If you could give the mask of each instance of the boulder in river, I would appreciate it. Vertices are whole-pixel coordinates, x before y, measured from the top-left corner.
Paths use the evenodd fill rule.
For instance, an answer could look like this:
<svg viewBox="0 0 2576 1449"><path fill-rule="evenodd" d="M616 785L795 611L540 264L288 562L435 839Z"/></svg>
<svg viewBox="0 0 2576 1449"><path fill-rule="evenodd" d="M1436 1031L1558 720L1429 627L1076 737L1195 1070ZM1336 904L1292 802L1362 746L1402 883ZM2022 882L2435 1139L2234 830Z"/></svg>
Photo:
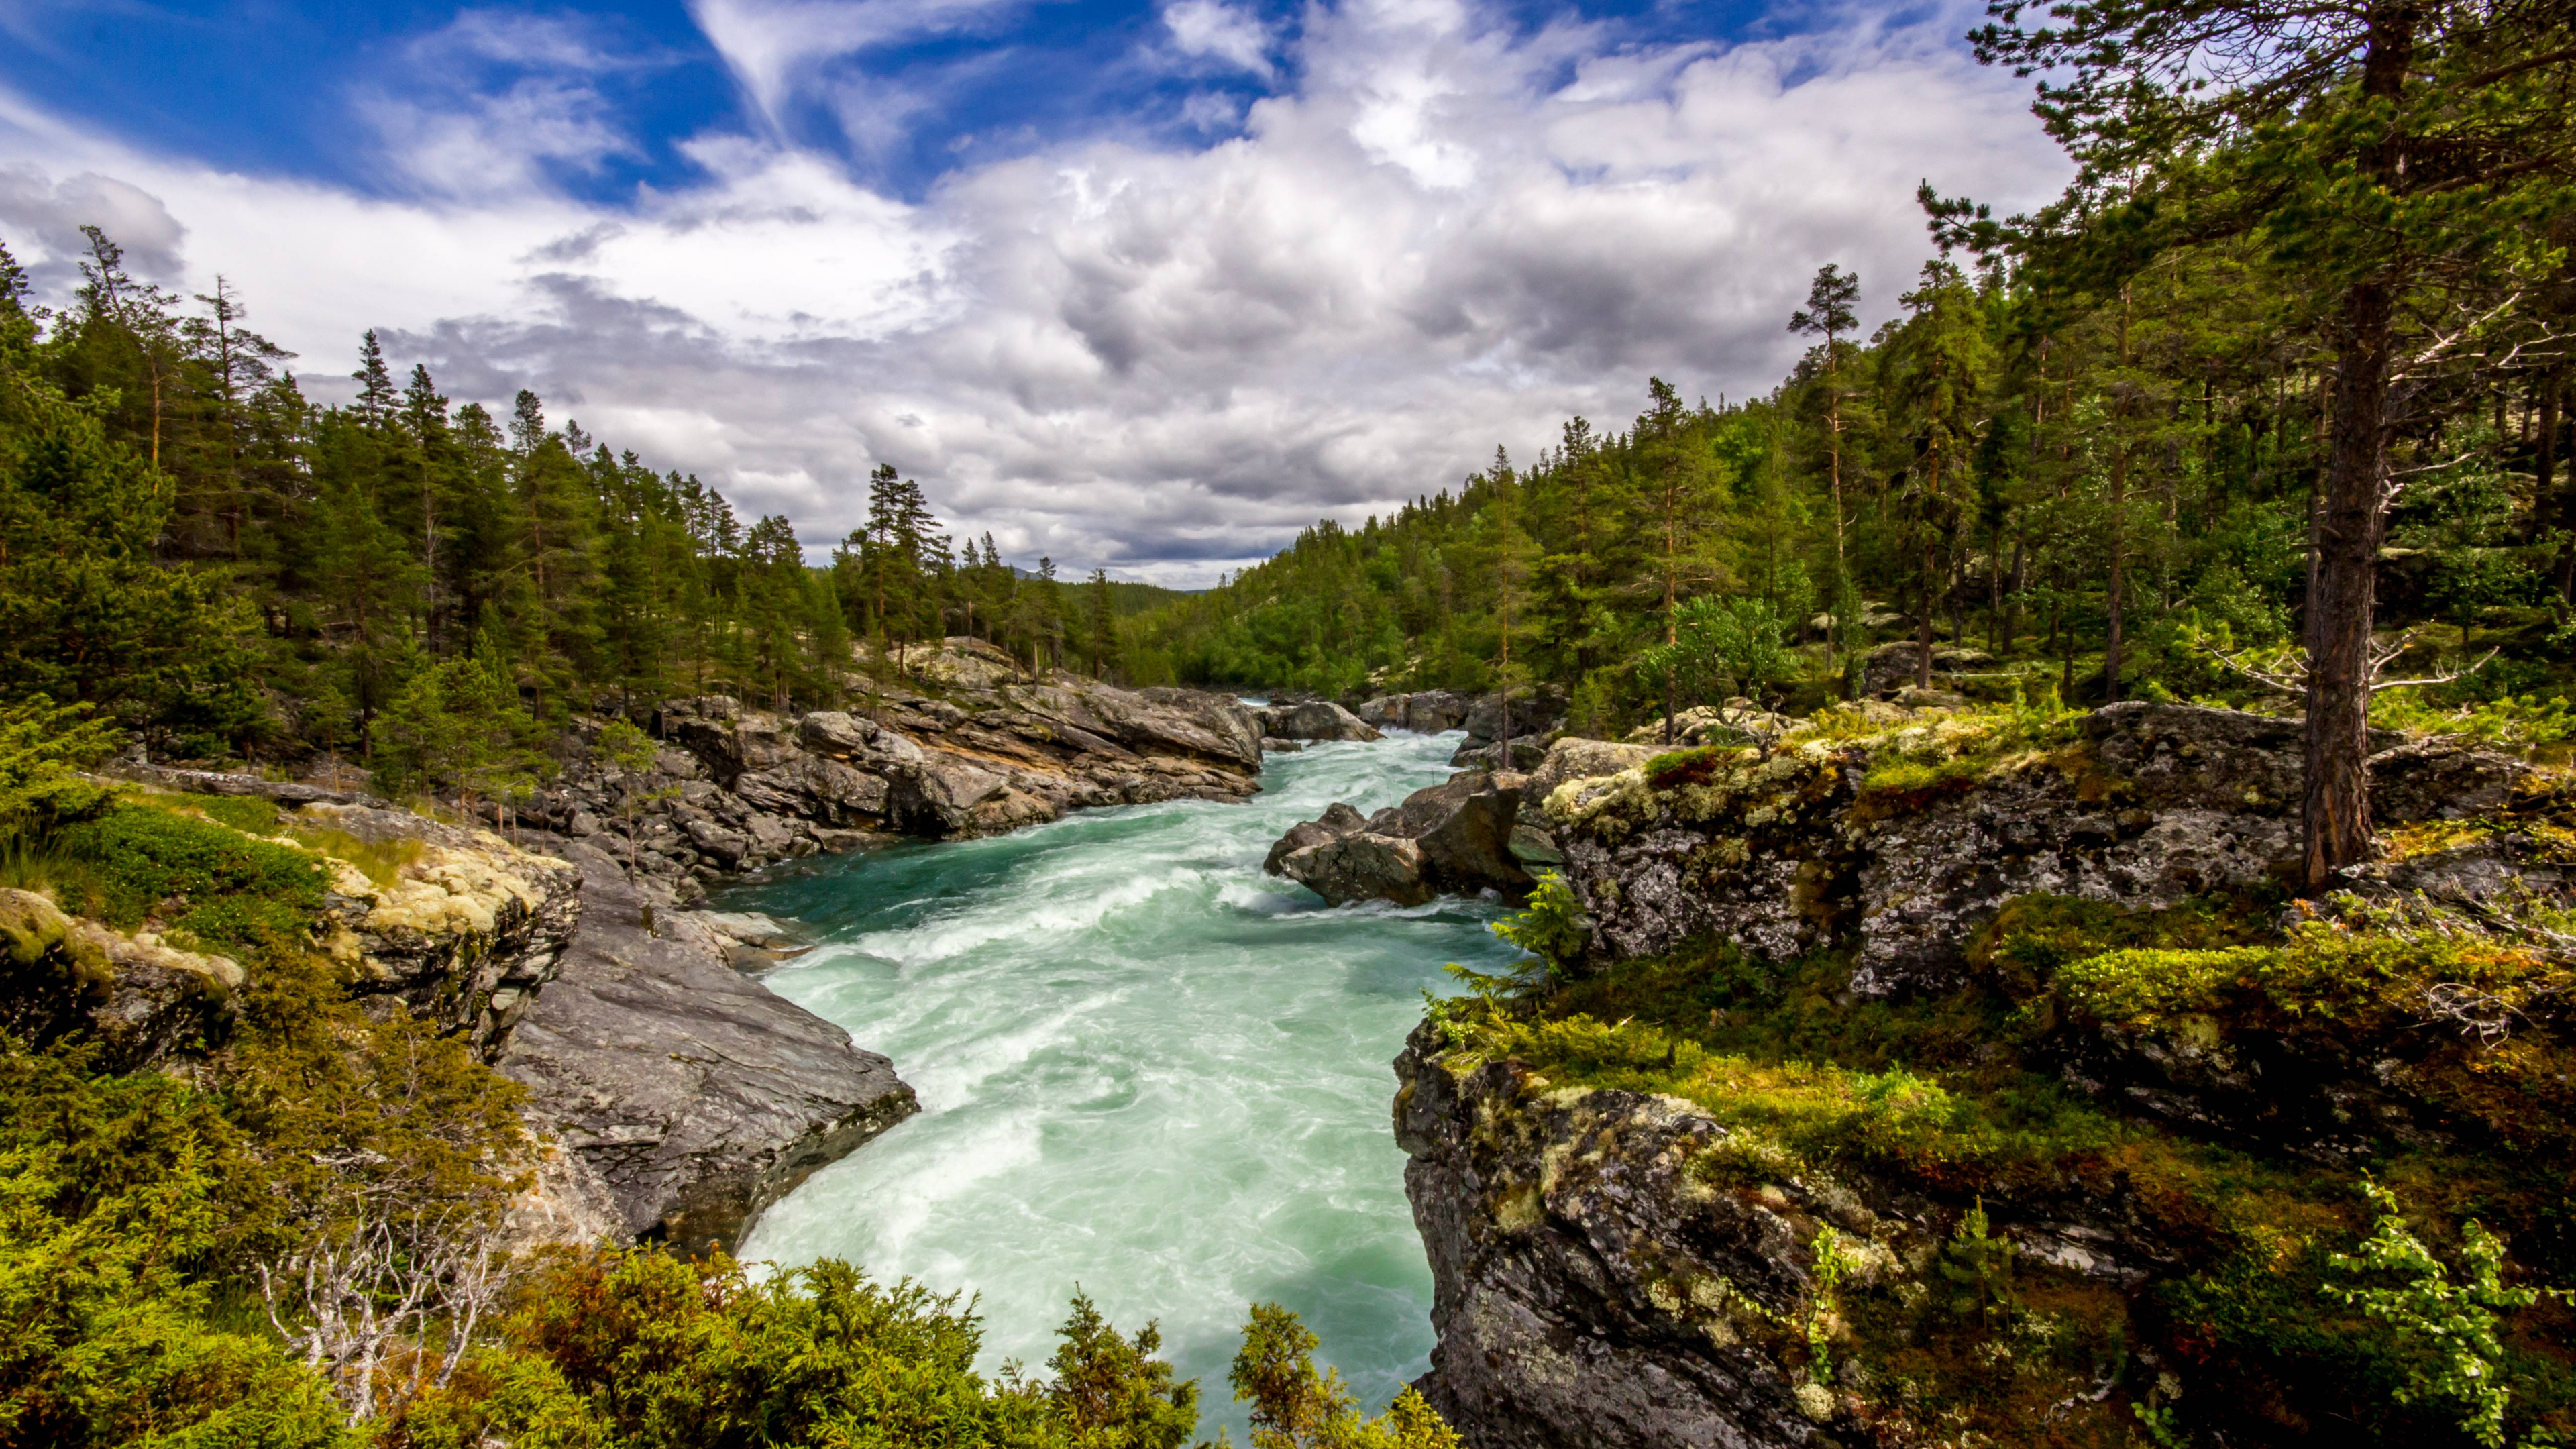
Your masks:
<svg viewBox="0 0 2576 1449"><path fill-rule="evenodd" d="M1302 883L1334 905L1372 898L1417 905L1440 893L1474 894L1490 889L1517 897L1534 883L1512 848L1524 778L1518 774L1470 772L1415 792L1402 803L1365 817L1347 803L1335 802L1320 819L1293 827L1271 850L1264 869Z"/></svg>
<svg viewBox="0 0 2576 1449"><path fill-rule="evenodd" d="M1368 724L1382 728L1399 728L1422 733L1439 733L1462 727L1475 703L1471 696L1452 690L1432 690L1372 697L1355 708L1356 717Z"/></svg>
<svg viewBox="0 0 2576 1449"><path fill-rule="evenodd" d="M1263 734L1289 740L1318 741L1375 741L1384 737L1379 730L1359 719L1341 705L1328 701L1311 700L1301 702L1268 706L1257 712Z"/></svg>
<svg viewBox="0 0 2576 1449"><path fill-rule="evenodd" d="M1450 760L1453 767L1467 769L1526 769L1537 765L1549 742L1565 723L1568 700L1561 689L1543 685L1513 691L1508 700L1498 691L1478 698L1463 722L1467 737ZM1503 758L1502 739L1507 722L1511 737L1509 759Z"/></svg>

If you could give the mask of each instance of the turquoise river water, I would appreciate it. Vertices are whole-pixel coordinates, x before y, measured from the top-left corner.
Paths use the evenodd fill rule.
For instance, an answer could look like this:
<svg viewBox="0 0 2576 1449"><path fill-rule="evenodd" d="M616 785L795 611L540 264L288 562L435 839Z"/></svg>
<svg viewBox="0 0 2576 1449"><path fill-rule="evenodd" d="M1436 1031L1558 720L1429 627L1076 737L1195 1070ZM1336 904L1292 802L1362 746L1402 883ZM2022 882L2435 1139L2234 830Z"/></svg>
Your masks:
<svg viewBox="0 0 2576 1449"><path fill-rule="evenodd" d="M1223 1382L1249 1300L1275 1300L1300 1313L1366 1405L1379 1405L1428 1364L1430 1281L1390 1131L1391 1060L1451 960L1491 969L1517 954L1486 931L1498 908L1481 901L1327 909L1305 889L1260 872L1275 837L1338 798L1370 811L1444 778L1459 736L1390 735L1384 742L1323 744L1267 761L1263 793L1244 803L1179 802L1085 813L999 839L904 846L825 861L729 892L724 905L799 919L825 944L766 976L767 985L890 1056L921 1097L922 1113L811 1179L758 1221L744 1256L795 1264L829 1256L980 1297L988 1369L1010 1358L1041 1369L1077 1283L1125 1330L1159 1318L1168 1356L1202 1384L1203 1433L1244 1423Z"/></svg>

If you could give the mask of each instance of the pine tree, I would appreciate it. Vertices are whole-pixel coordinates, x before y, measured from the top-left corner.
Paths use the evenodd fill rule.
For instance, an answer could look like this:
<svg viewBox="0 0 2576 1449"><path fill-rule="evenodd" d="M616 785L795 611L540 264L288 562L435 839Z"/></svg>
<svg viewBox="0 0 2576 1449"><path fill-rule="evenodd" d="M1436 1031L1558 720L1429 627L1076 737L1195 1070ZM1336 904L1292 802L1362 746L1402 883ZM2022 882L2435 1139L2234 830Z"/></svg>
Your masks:
<svg viewBox="0 0 2576 1449"><path fill-rule="evenodd" d="M1114 608L1109 578L1104 567L1095 567L1089 578L1085 592L1086 643L1090 659L1090 673L1094 679L1104 679L1115 660Z"/></svg>
<svg viewBox="0 0 2576 1449"><path fill-rule="evenodd" d="M358 383L357 410L362 420L372 428L382 428L390 423L396 413L396 393L388 366L375 331L370 329L363 333L359 368L350 375Z"/></svg>
<svg viewBox="0 0 2576 1449"><path fill-rule="evenodd" d="M1833 587L1838 608L1849 587L1849 565L1846 539L1847 517L1843 494L1842 457L1843 426L1840 336L1855 328L1859 278L1841 271L1838 265L1829 263L1820 269L1812 281L1806 307L1792 314L1787 328L1794 334L1821 336L1830 509L1833 545ZM1830 640L1826 660L1831 664Z"/></svg>
<svg viewBox="0 0 2576 1449"><path fill-rule="evenodd" d="M2389 452L2409 416L2475 358L2484 335L2510 319L2513 299L2555 265L2529 223L2560 208L2576 151L2570 96L2556 75L2576 38L2576 18L2560 5L2383 0L2328 11L2287 0L2106 0L2052 9L2048 26L2023 28L2020 0L2001 0L1976 38L1979 59L2044 76L2035 111L2080 167L2065 198L2008 231L1961 204L1936 204L1935 214L1959 239L2014 246L2072 284L2112 293L2158 252L2245 237L2281 279L2280 296L2317 299L2315 321L2334 347L2327 457L2316 517L2305 623L2304 885L2318 889L2372 849L2366 772L2377 567L2396 487ZM2215 54L2232 57L2215 75L2202 62Z"/></svg>

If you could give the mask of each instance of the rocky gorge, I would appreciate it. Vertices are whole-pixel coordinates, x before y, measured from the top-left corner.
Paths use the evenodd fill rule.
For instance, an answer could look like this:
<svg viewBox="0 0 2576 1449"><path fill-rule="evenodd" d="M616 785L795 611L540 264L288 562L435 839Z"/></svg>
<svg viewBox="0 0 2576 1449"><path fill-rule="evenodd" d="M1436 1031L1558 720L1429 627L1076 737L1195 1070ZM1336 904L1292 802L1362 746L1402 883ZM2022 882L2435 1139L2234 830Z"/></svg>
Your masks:
<svg viewBox="0 0 2576 1449"><path fill-rule="evenodd" d="M1540 699L1501 771L1501 700L1273 702L1054 681L963 685L928 674L859 708L783 716L712 696L664 704L649 769L576 757L505 836L310 784L138 769L177 801L257 796L332 873L321 947L352 966L365 996L437 1023L529 1089L529 1117L555 1145L513 1225L520 1241L635 1240L727 1251L801 1182L920 1108L892 1063L751 974L801 949L796 927L695 903L760 865L900 838L980 840L1085 804L1244 799L1266 748L1309 743L1416 751L1402 786L1288 827L1263 864L1333 903L1483 895L1528 904L1514 935L1535 957L1431 1008L1398 1057L1394 1125L1438 1335L1422 1392L1473 1445L2123 1444L2155 1424L2232 1444L2313 1443L2322 1426L2367 1424L2387 1444L2456 1438L2457 1406L2415 1389L2422 1355L2349 1306L2336 1256L2401 1219L2452 1264L2490 1226L2511 1246L2517 1284L2576 1279L2554 1206L2576 1162L2565 1003L2576 995L2576 798L2560 773L2435 737L2379 736L2371 764L2382 854L2314 900L2286 890L2300 780L2296 721L2188 705L2132 703L2085 713L1868 701L1801 720L1721 708L1676 721L1677 749L1568 736ZM239 964L141 932L117 933L20 892L0 896L0 938L125 1060L178 1070L241 985ZM2501 1348L2485 1364L2536 1414L2576 1403L2547 1297L2492 1313ZM1464 743L1368 735L1483 715ZM1304 789L1323 791L1346 756L1318 749ZM923 656L926 669L982 667L963 647ZM1106 899L1123 883L1108 862L1079 896Z"/></svg>
<svg viewBox="0 0 2576 1449"><path fill-rule="evenodd" d="M661 1240L692 1253L735 1247L761 1212L810 1174L917 1110L891 1063L745 973L780 956L774 925L692 908L715 886L767 864L908 837L968 838L1004 832L1086 806L1246 796L1259 788L1260 734L1250 711L1230 697L1183 690L1129 691L1064 673L1037 678L975 640L914 652L902 687L877 686L862 710L775 715L718 695L674 700L654 712L649 766L598 759L596 722L564 738L556 781L509 818L484 805L486 827L446 822L331 785L129 763L122 773L189 815L191 799L254 799L275 806L280 841L320 857L331 877L321 948L353 967L360 999L395 1004L471 1042L477 1054L529 1089L527 1120L552 1146L513 1227L524 1241ZM18 966L71 981L61 1013L111 1042L125 1064L183 1071L191 1043L217 1039L241 966L66 915L41 897L18 891L0 902Z"/></svg>

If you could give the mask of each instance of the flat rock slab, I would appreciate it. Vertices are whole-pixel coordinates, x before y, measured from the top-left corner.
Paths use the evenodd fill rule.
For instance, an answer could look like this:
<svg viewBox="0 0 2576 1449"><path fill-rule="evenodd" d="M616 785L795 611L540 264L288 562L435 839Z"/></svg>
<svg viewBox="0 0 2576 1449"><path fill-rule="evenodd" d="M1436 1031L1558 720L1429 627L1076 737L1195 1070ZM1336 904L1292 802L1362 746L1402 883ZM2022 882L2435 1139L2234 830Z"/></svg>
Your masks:
<svg viewBox="0 0 2576 1449"><path fill-rule="evenodd" d="M758 1215L808 1176L919 1109L914 1094L883 1056L856 1047L842 1029L773 994L727 964L731 941L653 882L629 883L619 862L595 847L577 844L566 853L583 872L581 925L557 975L513 1032L498 1069L531 1088L531 1114L548 1123L611 1195L629 1233L692 1253L735 1249Z"/></svg>

